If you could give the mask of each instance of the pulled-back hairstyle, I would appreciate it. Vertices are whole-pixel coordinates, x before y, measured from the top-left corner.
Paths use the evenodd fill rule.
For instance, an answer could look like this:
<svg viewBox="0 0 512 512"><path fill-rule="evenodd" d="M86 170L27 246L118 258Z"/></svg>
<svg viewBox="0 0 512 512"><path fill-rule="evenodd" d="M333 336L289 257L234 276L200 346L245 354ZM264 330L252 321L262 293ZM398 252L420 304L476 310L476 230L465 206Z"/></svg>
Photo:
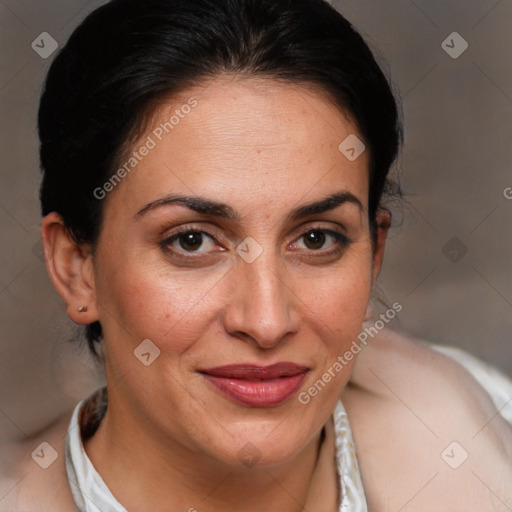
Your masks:
<svg viewBox="0 0 512 512"><path fill-rule="evenodd" d="M143 129L143 124L159 102L192 86L226 73L269 78L310 87L326 95L357 124L370 155L368 211L371 230L375 235L376 215L388 183L388 172L397 155L402 139L402 130L397 106L389 84L366 43L348 21L324 0L114 0L93 11L73 33L50 67L40 103L39 114L40 159L43 176L40 195L43 216L53 211L59 213L76 243L89 243L93 249L101 229L102 203L93 192L111 177L127 144ZM96 322L86 327L87 340L92 352L96 354L95 342L101 339L101 325Z"/></svg>

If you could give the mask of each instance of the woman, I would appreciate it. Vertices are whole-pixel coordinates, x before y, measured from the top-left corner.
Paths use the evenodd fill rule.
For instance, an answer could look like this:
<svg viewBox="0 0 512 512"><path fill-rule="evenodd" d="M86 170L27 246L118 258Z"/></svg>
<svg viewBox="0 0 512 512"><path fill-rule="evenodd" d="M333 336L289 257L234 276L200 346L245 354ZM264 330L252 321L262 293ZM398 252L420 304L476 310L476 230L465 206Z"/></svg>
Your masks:
<svg viewBox="0 0 512 512"><path fill-rule="evenodd" d="M401 142L401 128L392 90L365 43L346 20L322 0L149 0L115 0L93 12L77 29L51 66L40 105L42 233L49 273L74 322L87 326L88 345L104 360L107 387L77 405L74 411L12 455L16 487L7 500L13 510L162 511L279 511L512 510L512 431L496 406L508 383L473 360L466 364L473 376L451 357L384 328L402 307L395 302L381 318L371 320L367 308L382 263L390 216L382 202L391 187L387 177ZM33 463L50 458L54 460L43 471ZM487 379L485 390L474 378Z"/></svg>

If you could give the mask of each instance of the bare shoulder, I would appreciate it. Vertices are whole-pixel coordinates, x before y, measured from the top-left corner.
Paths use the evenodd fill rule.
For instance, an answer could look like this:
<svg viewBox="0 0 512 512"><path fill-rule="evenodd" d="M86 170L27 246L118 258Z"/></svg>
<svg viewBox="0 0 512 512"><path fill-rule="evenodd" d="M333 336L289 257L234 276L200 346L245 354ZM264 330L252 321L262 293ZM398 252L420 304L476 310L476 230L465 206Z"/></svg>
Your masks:
<svg viewBox="0 0 512 512"><path fill-rule="evenodd" d="M512 510L512 428L500 415L489 396L468 371L452 359L434 350L424 343L385 329L369 343L359 355L353 371L351 382L344 392L342 398L351 423L363 480L372 512L404 510L426 511L434 509L443 510Z"/></svg>
<svg viewBox="0 0 512 512"><path fill-rule="evenodd" d="M77 510L69 486L65 466L64 449L67 430L71 416L71 412L60 417L53 423L36 435L17 443L12 443L2 448L2 461L0 469L0 511L5 512L69 512Z"/></svg>

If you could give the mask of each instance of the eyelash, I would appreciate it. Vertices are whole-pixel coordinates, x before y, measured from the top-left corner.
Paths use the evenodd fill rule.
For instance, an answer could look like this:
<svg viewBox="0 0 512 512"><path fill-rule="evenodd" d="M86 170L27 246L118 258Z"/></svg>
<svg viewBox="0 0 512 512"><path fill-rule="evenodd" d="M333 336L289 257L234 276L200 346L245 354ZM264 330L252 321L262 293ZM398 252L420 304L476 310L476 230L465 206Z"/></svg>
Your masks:
<svg viewBox="0 0 512 512"><path fill-rule="evenodd" d="M193 258L204 257L207 253L195 251L176 250L169 247L171 244L187 234L200 234L215 241L215 237L206 231L198 228L191 227L179 228L175 233L161 241L158 245L165 251L171 252L176 256L190 261ZM333 238L335 243L335 247L329 250L319 249L305 249L311 253L317 253L318 256L326 256L335 255L340 253L349 246L352 241L345 235L337 231L319 226L317 227L311 227L299 234L292 243L296 243L309 233L314 232L320 232Z"/></svg>

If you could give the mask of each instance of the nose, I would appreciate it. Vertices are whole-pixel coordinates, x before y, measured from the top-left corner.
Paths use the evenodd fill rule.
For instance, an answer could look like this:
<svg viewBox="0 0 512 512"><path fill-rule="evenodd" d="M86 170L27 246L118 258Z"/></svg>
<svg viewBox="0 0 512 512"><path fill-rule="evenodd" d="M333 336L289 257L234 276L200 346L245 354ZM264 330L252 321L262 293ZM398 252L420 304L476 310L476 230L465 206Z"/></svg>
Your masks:
<svg viewBox="0 0 512 512"><path fill-rule="evenodd" d="M225 330L231 335L251 343L262 349L270 349L276 346L291 334L297 332L299 327L299 314L295 306L297 299L291 288L291 283L286 283L275 262L269 266L270 261L262 256L250 264L239 259L236 270L231 275L233 292L224 311L223 319Z"/></svg>

